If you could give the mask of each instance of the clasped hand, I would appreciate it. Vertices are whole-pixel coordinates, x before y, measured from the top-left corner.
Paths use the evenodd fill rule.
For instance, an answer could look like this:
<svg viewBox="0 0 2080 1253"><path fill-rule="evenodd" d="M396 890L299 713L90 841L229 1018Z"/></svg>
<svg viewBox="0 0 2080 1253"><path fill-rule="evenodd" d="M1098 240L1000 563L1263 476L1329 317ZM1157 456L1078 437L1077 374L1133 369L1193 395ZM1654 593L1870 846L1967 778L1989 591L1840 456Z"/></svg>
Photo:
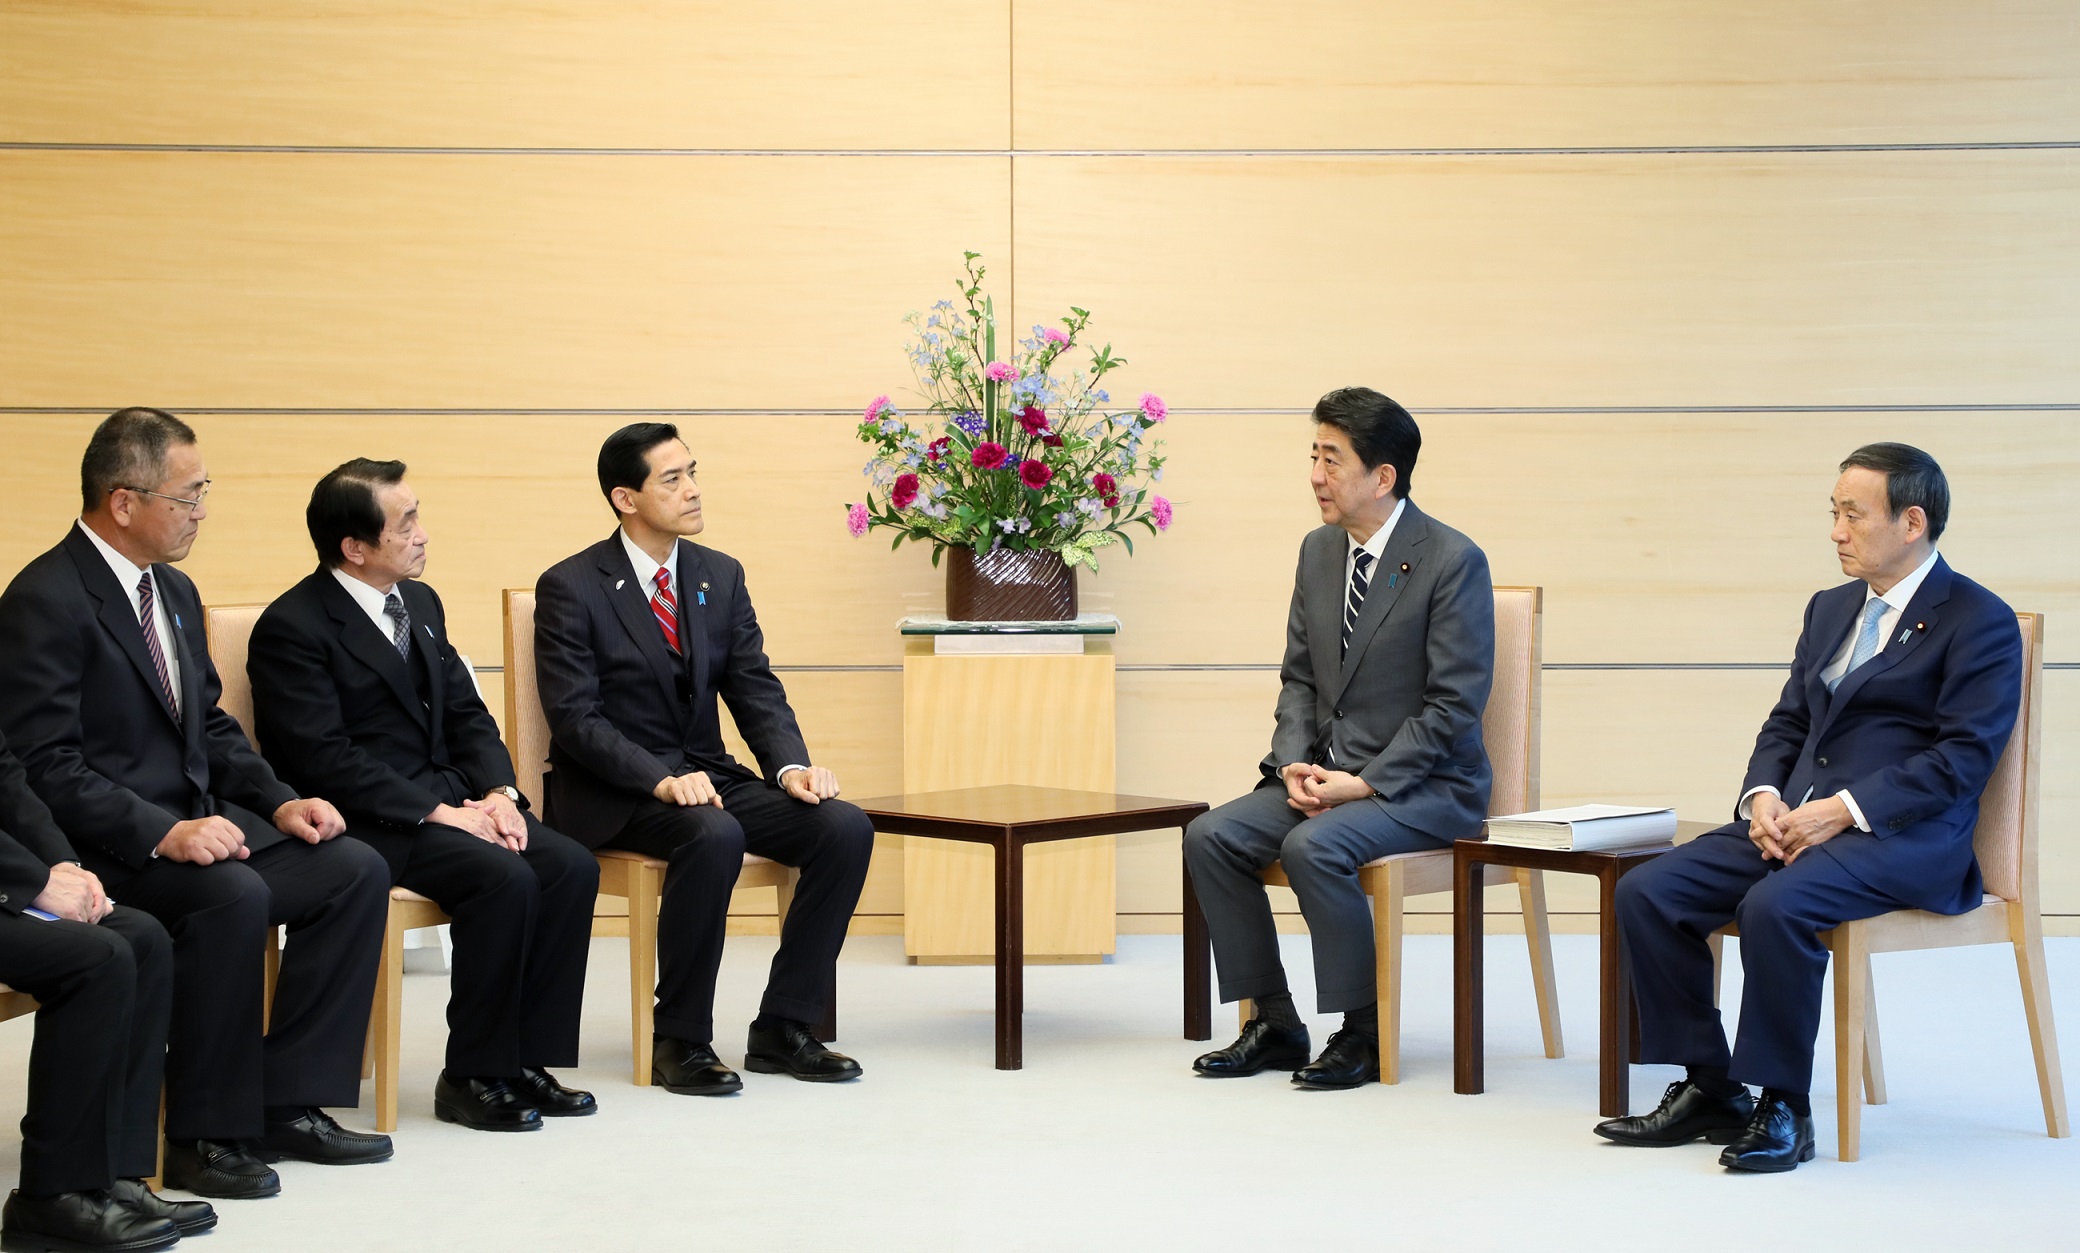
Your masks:
<svg viewBox="0 0 2080 1253"><path fill-rule="evenodd" d="M46 886L31 903L33 907L62 919L85 923L96 923L106 917L114 908L97 876L72 862L61 862L51 867Z"/></svg>
<svg viewBox="0 0 2080 1253"><path fill-rule="evenodd" d="M1318 816L1337 805L1364 798L1373 794L1373 788L1357 775L1342 771L1329 770L1317 764L1293 763L1281 769L1280 774L1288 793L1287 805L1311 817Z"/></svg>
<svg viewBox="0 0 2080 1253"><path fill-rule="evenodd" d="M1812 800L1794 809L1773 793L1763 792L1755 794L1750 803L1750 838L1765 859L1779 860L1788 866L1808 849L1825 842L1853 825L1853 816L1844 802L1834 795Z"/></svg>
<svg viewBox="0 0 2080 1253"><path fill-rule="evenodd" d="M441 804L424 821L454 827L485 841L516 852L523 852L528 844L526 823L516 805L502 793L493 793L482 799L467 800L459 807Z"/></svg>

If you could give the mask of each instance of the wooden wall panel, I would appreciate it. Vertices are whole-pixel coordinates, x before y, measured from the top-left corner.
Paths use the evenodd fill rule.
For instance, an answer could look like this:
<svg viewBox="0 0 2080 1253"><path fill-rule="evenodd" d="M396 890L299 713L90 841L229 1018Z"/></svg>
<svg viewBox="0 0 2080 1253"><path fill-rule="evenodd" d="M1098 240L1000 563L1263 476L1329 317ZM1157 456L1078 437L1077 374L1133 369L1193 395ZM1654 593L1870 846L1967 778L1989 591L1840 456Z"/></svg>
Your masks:
<svg viewBox="0 0 2080 1253"><path fill-rule="evenodd" d="M780 0L754 5L721 0L356 0L59 0L49 3L15 1L0 9L0 139L37 142L512 147L903 148L1004 147L1007 133L1007 6L895 0L860 6L825 0Z"/></svg>
<svg viewBox="0 0 2080 1253"><path fill-rule="evenodd" d="M1774 144L2071 140L2072 84L2080 68L2072 8L2061 0L1893 0L1774 0L1730 6L1705 0L1605 0L1591 4L1551 0L1310 0L1273 6L1246 0L1156 0L1121 6L1094 0L1016 5L1016 143L1028 148L1320 148Z"/></svg>
<svg viewBox="0 0 2080 1253"><path fill-rule="evenodd" d="M0 151L0 405L118 405L148 395L163 407L754 408L861 406L904 368L901 317L950 293L964 247L1002 258L1007 246L1006 176L1002 159L943 157L836 158L229 154Z"/></svg>
<svg viewBox="0 0 2080 1253"><path fill-rule="evenodd" d="M1289 407L1349 378L1389 379L1411 406L1658 406L2070 402L2080 391L2080 355L2072 351L2073 288L2080 279L2080 240L2068 227L2080 208L2080 153L2060 151L1773 155L1370 159L1018 158L1016 172L1020 323L1055 319L1070 302L1104 315L1104 333L1133 357L1133 387L1153 387L1175 406Z"/></svg>

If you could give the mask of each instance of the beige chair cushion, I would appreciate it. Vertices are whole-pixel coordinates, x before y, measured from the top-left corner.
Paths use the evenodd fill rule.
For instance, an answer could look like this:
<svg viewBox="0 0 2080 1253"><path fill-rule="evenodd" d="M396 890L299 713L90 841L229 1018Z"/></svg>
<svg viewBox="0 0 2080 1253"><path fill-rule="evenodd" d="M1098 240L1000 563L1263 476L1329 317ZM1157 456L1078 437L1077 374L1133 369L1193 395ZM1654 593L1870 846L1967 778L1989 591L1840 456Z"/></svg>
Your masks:
<svg viewBox="0 0 2080 1253"><path fill-rule="evenodd" d="M204 616L208 650L223 686L218 706L238 721L250 740L254 740L254 709L247 665L250 638L258 619L267 607L263 604L241 604L205 608Z"/></svg>
<svg viewBox="0 0 2080 1253"><path fill-rule="evenodd" d="M2038 766L2031 748L2040 728L2041 712L2036 703L2041 690L2043 619L2039 614L2017 614L2024 647L2023 685L2016 727L1980 799L1980 810L1973 843L1987 891L2005 900L2020 900L2025 826L2035 819L2029 804L2033 781L2028 774Z"/></svg>

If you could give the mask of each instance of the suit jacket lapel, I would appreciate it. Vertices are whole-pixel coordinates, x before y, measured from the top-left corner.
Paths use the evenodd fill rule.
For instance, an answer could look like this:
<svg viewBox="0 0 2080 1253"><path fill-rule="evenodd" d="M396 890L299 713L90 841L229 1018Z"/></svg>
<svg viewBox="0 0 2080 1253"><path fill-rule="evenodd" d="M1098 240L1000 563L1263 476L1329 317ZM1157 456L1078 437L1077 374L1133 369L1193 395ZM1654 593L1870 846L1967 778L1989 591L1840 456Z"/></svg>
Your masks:
<svg viewBox="0 0 2080 1253"><path fill-rule="evenodd" d="M428 717L405 663L391 639L387 638L330 572L326 569L317 576L320 597L339 629L342 646L352 655L377 673L409 713L424 726Z"/></svg>
<svg viewBox="0 0 2080 1253"><path fill-rule="evenodd" d="M690 679L697 690L707 673L708 642L705 633L707 573L696 546L682 539L676 544L679 592L682 623L681 642Z"/></svg>
<svg viewBox="0 0 2080 1253"><path fill-rule="evenodd" d="M416 582L407 581L399 584L399 591L405 600L412 622L412 641L413 663L424 668L427 678L427 698L424 704L426 724L437 760L445 763L443 716L445 696L445 678L440 656L440 645L431 629L434 613L431 596Z"/></svg>
<svg viewBox="0 0 2080 1253"><path fill-rule="evenodd" d="M683 717L684 702L680 700L674 673L676 664L659 625L650 608L648 591L637 578L617 533L604 544L597 564L602 578L602 591L634 645L648 663L667 698L667 703Z"/></svg>
<svg viewBox="0 0 2080 1253"><path fill-rule="evenodd" d="M165 599L168 584L156 566L153 573L155 587L168 617L173 646L179 670L180 720L189 739L199 742L202 730L203 670L207 658L199 659L188 646L180 609Z"/></svg>
<svg viewBox="0 0 2080 1253"><path fill-rule="evenodd" d="M1317 690L1327 692L1334 686L1340 665L1340 622L1345 594L1348 539L1340 532L1328 543L1321 544L1309 560L1302 579L1305 618L1310 630L1310 648Z"/></svg>
<svg viewBox="0 0 2080 1253"><path fill-rule="evenodd" d="M98 550L75 528L65 539L86 590L99 602L97 616L123 653L127 656L149 690L158 696L157 704L177 727L179 719L163 694L157 671L147 651L140 623L132 608L127 589L122 588Z"/></svg>
<svg viewBox="0 0 2080 1253"><path fill-rule="evenodd" d="M1919 589L1902 611L1890 639L1882 642L1883 650L1844 677L1834 694L1820 728L1823 732L1839 713L1871 679L1903 661L1939 621L1938 607L1948 600L1952 574L1939 557Z"/></svg>
<svg viewBox="0 0 2080 1253"><path fill-rule="evenodd" d="M1410 501L1373 570L1364 602L1355 624L1331 693L1332 700L1341 697L1372 637L1410 583L1414 571L1420 563L1420 545L1428 539L1429 527L1427 517Z"/></svg>

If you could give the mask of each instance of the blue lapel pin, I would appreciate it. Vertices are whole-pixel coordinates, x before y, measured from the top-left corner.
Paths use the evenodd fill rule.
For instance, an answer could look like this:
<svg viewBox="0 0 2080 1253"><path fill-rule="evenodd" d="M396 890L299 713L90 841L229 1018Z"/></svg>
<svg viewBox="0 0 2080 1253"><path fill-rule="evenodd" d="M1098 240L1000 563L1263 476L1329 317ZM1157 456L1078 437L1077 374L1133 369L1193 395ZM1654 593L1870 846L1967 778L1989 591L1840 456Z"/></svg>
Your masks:
<svg viewBox="0 0 2080 1253"><path fill-rule="evenodd" d="M177 612L172 616L177 629L183 629L180 616Z"/></svg>
<svg viewBox="0 0 2080 1253"><path fill-rule="evenodd" d="M1911 628L1909 629L1903 629L1898 638L1897 643L1905 643L1909 638L1913 632Z"/></svg>
<svg viewBox="0 0 2080 1253"><path fill-rule="evenodd" d="M699 605L705 606L706 602L705 592L709 586L708 582L703 581L697 590L697 600Z"/></svg>

